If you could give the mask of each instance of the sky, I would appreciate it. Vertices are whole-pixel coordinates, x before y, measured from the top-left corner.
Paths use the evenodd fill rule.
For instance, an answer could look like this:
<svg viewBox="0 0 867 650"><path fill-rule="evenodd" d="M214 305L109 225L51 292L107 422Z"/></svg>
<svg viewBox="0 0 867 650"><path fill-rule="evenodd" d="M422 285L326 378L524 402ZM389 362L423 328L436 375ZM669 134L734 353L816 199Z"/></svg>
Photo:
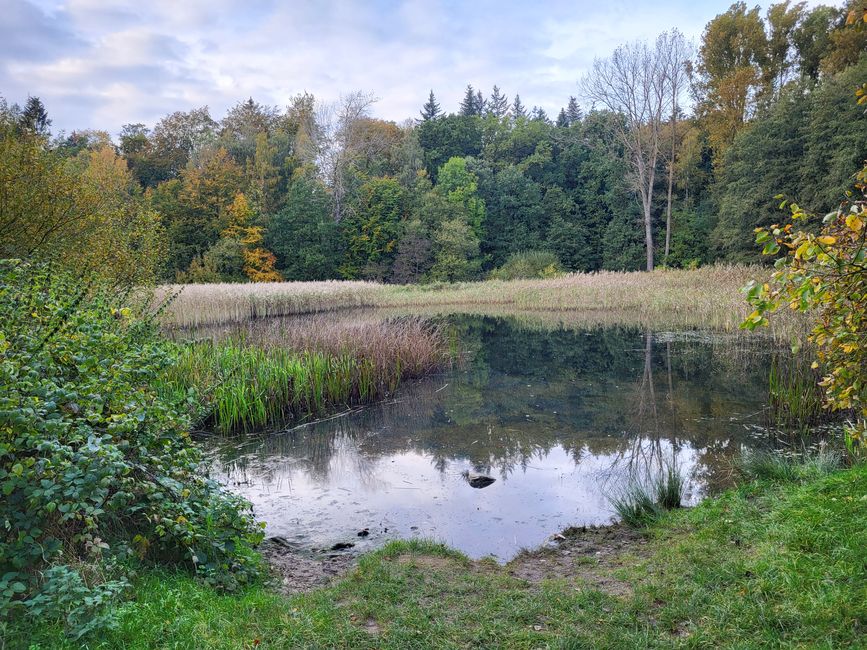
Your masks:
<svg viewBox="0 0 867 650"><path fill-rule="evenodd" d="M621 42L651 38L674 26L697 44L706 22L729 7L731 0L593 0L461 0L137 0L0 0L0 96L23 105L29 95L41 97L48 111L54 133L90 128L117 134L123 124L140 122L151 126L167 113L208 105L215 120L222 118L231 106L250 97L263 104L285 107L294 95L307 91L323 102L337 101L342 93L367 90L379 98L371 111L374 116L399 122L416 117L431 88L445 111L455 111L468 83L488 94L495 83L512 99L517 92L528 108L539 104L553 117L572 95L579 96L578 81L596 57L605 57Z"/></svg>

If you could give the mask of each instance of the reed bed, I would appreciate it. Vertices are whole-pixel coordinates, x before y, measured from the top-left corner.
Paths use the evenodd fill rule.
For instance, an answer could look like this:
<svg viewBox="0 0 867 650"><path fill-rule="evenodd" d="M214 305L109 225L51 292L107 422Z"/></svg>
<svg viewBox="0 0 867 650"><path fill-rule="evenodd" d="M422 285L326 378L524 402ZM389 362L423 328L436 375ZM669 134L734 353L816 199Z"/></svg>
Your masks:
<svg viewBox="0 0 867 650"><path fill-rule="evenodd" d="M422 376L442 366L448 359L444 338L438 329L417 317L397 320L360 322L341 321L267 322L267 326L227 332L180 346L178 361L162 380L162 389L177 395L192 390L204 397L205 409L198 416L222 433L247 432L310 419L339 409L367 403L392 394L402 382Z"/></svg>
<svg viewBox="0 0 867 650"><path fill-rule="evenodd" d="M592 312L626 320L641 319L641 324L651 326L661 323L682 327L696 327L721 331L735 331L749 310L741 289L749 280L766 278L770 271L764 267L736 265L716 265L693 270L660 270L652 272L603 272L588 274L568 274L557 278L425 285L387 285L363 282L313 282L194 285L161 287L158 292L163 295L182 290L165 314L166 325L185 327L202 325L236 323L263 317L319 313L360 307L430 309L453 312L488 310L509 310L529 312ZM797 327L797 317L786 315L776 321L775 332L788 337L790 328Z"/></svg>
<svg viewBox="0 0 867 650"><path fill-rule="evenodd" d="M317 282L251 283L228 283L173 285L162 285L156 289L154 303L159 305L169 296L178 295L163 313L163 321L167 326L192 327L218 324L237 323L263 318L329 312L346 309L374 306L386 285L357 281L323 281Z"/></svg>

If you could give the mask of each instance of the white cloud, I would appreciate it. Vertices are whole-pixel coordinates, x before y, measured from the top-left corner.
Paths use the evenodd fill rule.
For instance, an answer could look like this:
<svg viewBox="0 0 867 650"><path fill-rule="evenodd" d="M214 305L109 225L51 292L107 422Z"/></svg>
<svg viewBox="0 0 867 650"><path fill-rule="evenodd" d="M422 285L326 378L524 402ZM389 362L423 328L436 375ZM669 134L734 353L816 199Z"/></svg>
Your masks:
<svg viewBox="0 0 867 650"><path fill-rule="evenodd" d="M511 97L518 91L526 105L538 104L554 115L570 95L577 94L576 82L595 56L604 56L623 41L651 37L674 26L696 40L708 20L728 7L730 1L607 2L551 0L536 3L438 0L324 0L317 2L262 0L150 0L143 2L116 0L6 0L0 35L0 92L11 101L24 101L28 94L42 97L54 122L54 129L102 128L116 134L125 122L153 123L166 113L208 104L217 119L233 104L250 96L261 102L284 106L294 94L307 90L326 102L354 89L371 90L381 98L374 113L397 121L416 116L431 87L446 110L455 110L468 82L488 93L495 82Z"/></svg>

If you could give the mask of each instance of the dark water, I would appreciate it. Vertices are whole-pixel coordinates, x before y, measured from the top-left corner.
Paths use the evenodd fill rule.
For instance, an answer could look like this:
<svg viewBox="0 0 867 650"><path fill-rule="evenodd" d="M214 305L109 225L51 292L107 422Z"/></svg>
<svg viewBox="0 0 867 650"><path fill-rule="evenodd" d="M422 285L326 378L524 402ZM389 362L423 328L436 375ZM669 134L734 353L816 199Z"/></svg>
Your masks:
<svg viewBox="0 0 867 650"><path fill-rule="evenodd" d="M281 536L305 549L325 549L338 542L355 542L355 550L369 549L392 538L433 537L474 557L492 555L506 561L523 547L535 547L566 526L608 523L613 517L607 498L630 480L645 480L664 463L677 462L687 477L687 502L693 502L727 482L730 458L743 448L764 445L763 415L767 398L768 342L695 333L649 332L623 328L529 330L508 319L462 317L451 321L465 361L447 372L401 390L395 399L342 417L280 433L231 439L210 438L207 442L215 476L249 499L270 535ZM464 473L488 474L497 481L482 489L472 488Z"/></svg>

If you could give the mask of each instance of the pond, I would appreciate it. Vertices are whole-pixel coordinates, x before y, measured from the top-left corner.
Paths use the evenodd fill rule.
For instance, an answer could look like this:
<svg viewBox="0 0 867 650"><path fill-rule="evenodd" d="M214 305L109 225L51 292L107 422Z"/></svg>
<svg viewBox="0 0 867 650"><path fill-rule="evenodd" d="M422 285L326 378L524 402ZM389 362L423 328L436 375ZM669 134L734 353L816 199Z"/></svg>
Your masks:
<svg viewBox="0 0 867 650"><path fill-rule="evenodd" d="M445 372L400 389L393 399L317 423L264 434L230 438L208 436L205 441L213 476L252 501L257 517L267 523L267 535L280 537L301 550L324 551L336 544L353 544L353 552L377 547L392 538L433 537L475 558L490 555L505 562L525 547L536 547L565 527L610 523L613 513L608 499L631 480L647 479L667 463L676 463L686 477L686 501L691 504L724 485L731 475L731 458L744 448L766 445L765 413L770 349L766 341L696 332L645 331L621 327L530 327L514 318L449 317L448 328L460 343L461 361ZM484 488L470 485L474 474L496 479Z"/></svg>

